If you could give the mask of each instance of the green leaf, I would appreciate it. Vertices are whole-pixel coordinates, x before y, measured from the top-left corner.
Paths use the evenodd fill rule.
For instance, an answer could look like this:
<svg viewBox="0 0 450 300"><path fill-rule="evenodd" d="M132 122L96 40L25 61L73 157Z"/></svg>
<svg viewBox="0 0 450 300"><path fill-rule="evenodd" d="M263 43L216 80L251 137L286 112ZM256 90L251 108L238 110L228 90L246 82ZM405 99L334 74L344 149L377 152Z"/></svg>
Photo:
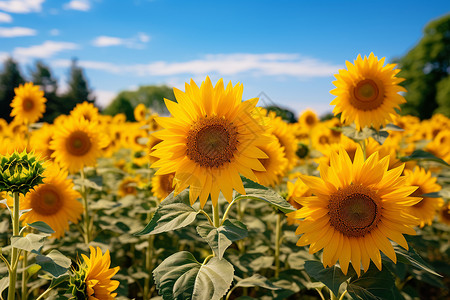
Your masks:
<svg viewBox="0 0 450 300"><path fill-rule="evenodd" d="M234 268L227 260L213 257L204 265L198 262L190 252L183 251L174 254L163 261L153 272L155 282L160 294L164 300L180 299L205 300L216 300L221 298L229 288L233 280Z"/></svg>
<svg viewBox="0 0 450 300"><path fill-rule="evenodd" d="M0 279L0 296L4 290L9 287L9 276L6 275L6 276Z"/></svg>
<svg viewBox="0 0 450 300"><path fill-rule="evenodd" d="M404 162L413 160L422 161L433 161L448 166L450 166L449 164L440 158L437 157L431 153L427 152L423 150L415 150L411 155L402 157L399 159Z"/></svg>
<svg viewBox="0 0 450 300"><path fill-rule="evenodd" d="M275 285L265 277L259 274L253 274L252 276L244 279L239 280L235 286L236 287L254 287L256 286L272 290L278 290L282 289L282 288Z"/></svg>
<svg viewBox="0 0 450 300"><path fill-rule="evenodd" d="M297 210L289 204L284 198L272 189L268 188L253 181L247 178L242 177L243 184L247 195L242 195L237 197L247 198L245 197L251 198L269 203L269 204L278 209L284 213L288 213Z"/></svg>
<svg viewBox="0 0 450 300"><path fill-rule="evenodd" d="M41 268L41 266L37 264L33 264L29 266L26 270L28 274L29 277L30 275L30 277L37 273Z"/></svg>
<svg viewBox="0 0 450 300"><path fill-rule="evenodd" d="M380 272L376 267L372 263L368 271L364 273L361 277L351 280L346 289L353 299L371 300L390 299L402 299L395 285L395 279L391 273L389 272L387 268L383 268Z"/></svg>
<svg viewBox="0 0 450 300"><path fill-rule="evenodd" d="M404 129L400 127L393 124L387 124L385 128L380 129L380 131L385 131L389 130L392 131L396 131L400 132L404 131Z"/></svg>
<svg viewBox="0 0 450 300"><path fill-rule="evenodd" d="M346 136L357 142L362 141L371 137L376 140L379 144L383 144L386 139L389 135L388 131L383 130L377 131L372 128L365 127L360 131L356 130L356 128L353 124L352 126L348 126L342 127L342 133Z"/></svg>
<svg viewBox="0 0 450 300"><path fill-rule="evenodd" d="M339 293L339 288L342 283L351 277L356 274L352 268L348 269L347 275L343 274L343 273L339 267L335 266L324 268L322 263L318 261L306 261L304 265L305 269L309 276L325 284L333 293L337 297Z"/></svg>
<svg viewBox="0 0 450 300"><path fill-rule="evenodd" d="M439 192L430 192L432 193L428 193L420 195L421 197L434 198L438 198L442 197Z"/></svg>
<svg viewBox="0 0 450 300"><path fill-rule="evenodd" d="M36 263L40 265L42 269L48 272L55 277L59 277L67 272L71 265L71 260L56 250L52 250L49 254L45 256L41 255L37 255L36 259Z"/></svg>
<svg viewBox="0 0 450 300"><path fill-rule="evenodd" d="M408 251L398 246L394 246L394 249L397 255L397 261L406 264L411 265L414 267L425 271L439 277L443 277L432 269L417 253L411 246Z"/></svg>
<svg viewBox="0 0 450 300"><path fill-rule="evenodd" d="M95 182L86 178L85 179L79 178L73 180L74 184L77 185L81 186L84 184L85 187L94 189L95 190L101 191L102 189L102 187L100 186Z"/></svg>
<svg viewBox="0 0 450 300"><path fill-rule="evenodd" d="M58 277L53 278L49 287L49 288L53 288L66 281L69 281L70 277L70 275L66 274L68 275L62 275Z"/></svg>
<svg viewBox="0 0 450 300"><path fill-rule="evenodd" d="M192 223L199 212L192 208L189 201L189 191L185 190L175 197L173 192L161 202L151 220L143 230L134 234L138 236L150 234L156 234L166 232L184 227Z"/></svg>
<svg viewBox="0 0 450 300"><path fill-rule="evenodd" d="M197 226L197 231L200 236L207 242L213 251L218 257L220 259L222 259L224 253L227 248L235 241L245 238L248 234L247 227L242 223L240 221L227 219L222 226L216 228L207 223Z"/></svg>
<svg viewBox="0 0 450 300"><path fill-rule="evenodd" d="M15 236L11 237L11 246L20 249L22 249L29 252L34 251L32 250L39 252L44 243L46 236L42 235L35 234L29 233L31 234L28 234L24 237L19 237Z"/></svg>
<svg viewBox="0 0 450 300"><path fill-rule="evenodd" d="M55 232L49 225L42 221L38 221L30 224L27 224L28 226L38 230L39 231L43 233L51 234Z"/></svg>

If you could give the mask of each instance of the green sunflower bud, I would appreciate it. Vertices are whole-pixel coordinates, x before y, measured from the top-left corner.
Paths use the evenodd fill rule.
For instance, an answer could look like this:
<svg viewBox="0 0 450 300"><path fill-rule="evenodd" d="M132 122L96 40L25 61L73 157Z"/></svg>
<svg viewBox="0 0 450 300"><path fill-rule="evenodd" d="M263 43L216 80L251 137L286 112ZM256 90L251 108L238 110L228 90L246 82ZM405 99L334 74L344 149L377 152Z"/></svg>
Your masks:
<svg viewBox="0 0 450 300"><path fill-rule="evenodd" d="M86 277L86 266L84 266L79 262L78 261L79 269L77 270L72 269L72 276L70 277L69 286L69 291L72 295L73 296L69 299L72 300L83 300L88 298L86 294L86 285L85 281Z"/></svg>
<svg viewBox="0 0 450 300"><path fill-rule="evenodd" d="M43 173L44 171L43 162L38 159L33 153L35 152L27 153L25 149L22 153L15 152L10 155L0 156L0 192L5 191L11 193L17 192L24 195L30 190L43 182Z"/></svg>

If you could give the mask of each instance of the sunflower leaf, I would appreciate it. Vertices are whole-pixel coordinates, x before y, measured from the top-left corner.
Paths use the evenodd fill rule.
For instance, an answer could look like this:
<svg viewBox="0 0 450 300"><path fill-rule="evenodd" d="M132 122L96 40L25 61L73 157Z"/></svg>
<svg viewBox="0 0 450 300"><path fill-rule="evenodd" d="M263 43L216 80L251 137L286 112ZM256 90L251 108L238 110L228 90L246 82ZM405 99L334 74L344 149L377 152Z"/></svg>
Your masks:
<svg viewBox="0 0 450 300"><path fill-rule="evenodd" d="M5 289L9 287L9 278L10 277L6 276L0 279L0 294L2 294L2 293Z"/></svg>
<svg viewBox="0 0 450 300"><path fill-rule="evenodd" d="M56 250L52 250L49 254L45 256L41 255L36 255L36 263L41 266L44 271L46 271L55 277L59 277L67 272L71 265L71 260L58 251Z"/></svg>
<svg viewBox="0 0 450 300"><path fill-rule="evenodd" d="M248 198L263 201L268 203L274 207L278 209L284 213L288 213L297 210L289 204L284 198L272 189L268 188L253 181L245 177L241 177L243 182L244 187L247 195L239 195L234 199L241 198L243 199Z"/></svg>
<svg viewBox="0 0 450 300"><path fill-rule="evenodd" d="M304 265L305 269L309 276L321 282L327 286L333 293L337 297L339 293L339 288L343 282L351 277L356 274L350 267L346 276L339 267L335 266L324 268L322 263L318 261L306 261Z"/></svg>
<svg viewBox="0 0 450 300"><path fill-rule="evenodd" d="M404 131L404 129L400 127L390 123L391 124L387 124L385 128L380 129L380 131L385 131L389 130L392 131L396 131L400 132Z"/></svg>
<svg viewBox="0 0 450 300"><path fill-rule="evenodd" d="M28 267L27 267L26 271L27 271L29 277L30 277L37 273L41 268L41 266L37 264L33 264Z"/></svg>
<svg viewBox="0 0 450 300"><path fill-rule="evenodd" d="M181 251L165 259L153 272L155 282L160 294L164 300L182 299L203 300L216 300L221 298L229 288L233 279L234 269L232 265L224 259L221 260L216 257L211 258L206 264L199 263L192 254L186 251Z"/></svg>
<svg viewBox="0 0 450 300"><path fill-rule="evenodd" d="M412 154L408 156L400 157L400 160L404 162L413 160L420 161L433 161L448 166L450 166L447 162L442 159L437 157L431 153L427 152L423 150L415 150Z"/></svg>
<svg viewBox="0 0 450 300"><path fill-rule="evenodd" d="M236 220L231 220L227 219L222 226L216 228L208 223L197 226L197 231L200 236L207 242L213 251L218 257L221 260L225 251L233 242L245 238L248 234L247 227L242 223Z"/></svg>
<svg viewBox="0 0 450 300"><path fill-rule="evenodd" d="M238 281L234 287L260 287L272 290L278 290L283 289L280 287L275 285L265 277L259 274L253 274L251 277L245 278Z"/></svg>
<svg viewBox="0 0 450 300"><path fill-rule="evenodd" d="M34 250L35 251L39 252L43 245L44 245L44 241L46 237L46 235L42 235L34 234L30 233L24 237L15 236L11 237L11 246L20 249L30 252Z"/></svg>
<svg viewBox="0 0 450 300"><path fill-rule="evenodd" d="M409 250L407 251L402 248L398 246L394 246L394 249L397 255L398 262L405 263L403 264L411 265L416 268L427 272L439 277L443 277L432 269L417 253L412 247L409 247Z"/></svg>
<svg viewBox="0 0 450 300"><path fill-rule="evenodd" d="M32 222L34 223L27 224L28 226L33 228L43 233L51 234L55 232L49 225L42 221L35 221L37 222Z"/></svg>
<svg viewBox="0 0 450 300"><path fill-rule="evenodd" d="M355 141L356 142L362 141L371 137L375 140L380 144L383 144L386 139L389 135L389 133L385 130L392 130L387 128L386 128L379 131L374 130L376 129L365 127L360 131L356 130L356 128L353 124L352 126L346 126L341 129L342 133L349 138Z"/></svg>
<svg viewBox="0 0 450 300"><path fill-rule="evenodd" d="M134 235L139 236L150 234L156 234L175 230L186 226L192 223L195 219L199 212L190 206L189 197L189 191L187 189L176 196L175 197L173 192L161 202L151 220L144 229L134 234Z"/></svg>

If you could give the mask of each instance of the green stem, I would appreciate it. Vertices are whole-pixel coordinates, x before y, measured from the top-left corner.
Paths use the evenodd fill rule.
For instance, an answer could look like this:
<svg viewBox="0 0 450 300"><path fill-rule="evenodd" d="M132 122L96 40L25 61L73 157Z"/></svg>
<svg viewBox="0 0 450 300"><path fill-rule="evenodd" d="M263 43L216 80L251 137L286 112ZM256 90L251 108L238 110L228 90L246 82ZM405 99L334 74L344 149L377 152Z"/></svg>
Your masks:
<svg viewBox="0 0 450 300"><path fill-rule="evenodd" d="M87 196L87 190L85 184L85 178L84 169L82 168L80 172L81 176L81 193L84 206L84 224L85 222L84 234L85 244L89 244L91 240L90 227L89 210L89 206Z"/></svg>
<svg viewBox="0 0 450 300"><path fill-rule="evenodd" d="M219 207L217 202L214 206L214 203L212 207L213 213L213 223L214 227L218 228L222 224L220 224Z"/></svg>
<svg viewBox="0 0 450 300"><path fill-rule="evenodd" d="M339 300L343 300L345 295L346 295L347 291L348 290L345 290L340 297Z"/></svg>
<svg viewBox="0 0 450 300"><path fill-rule="evenodd" d="M201 209L200 211L199 209L199 212L206 216L208 220L208 221L212 227L213 226L214 226L213 222L210 217L205 211Z"/></svg>
<svg viewBox="0 0 450 300"><path fill-rule="evenodd" d="M277 278L279 277L280 267L280 259L279 261L280 250L281 238L280 240L281 234L281 227L282 215L279 213L277 213L276 229L275 236L275 253L274 257L275 263L275 278Z"/></svg>
<svg viewBox="0 0 450 300"><path fill-rule="evenodd" d="M232 205L240 200L242 198L236 197L238 198L234 198L231 203L230 202L223 216L222 222L221 224L222 226L225 220L226 220L231 207L232 207Z"/></svg>
<svg viewBox="0 0 450 300"><path fill-rule="evenodd" d="M330 300L338 300L338 297L335 295L334 294L329 288L330 296Z"/></svg>
<svg viewBox="0 0 450 300"><path fill-rule="evenodd" d="M150 235L147 239L146 257L145 262L145 269L149 275L146 279L145 277L143 296L144 296L144 300L150 299L151 297L150 285L153 266L153 259L154 239L154 235ZM153 214L149 213L148 215L148 219L151 220Z"/></svg>
<svg viewBox="0 0 450 300"><path fill-rule="evenodd" d="M15 293L17 274L17 269L18 253L18 249L12 246L11 255L11 261L10 265L11 267L9 274L9 283L8 296L8 300L15 300ZM19 193L14 191L13 196L14 200L14 204L12 218L13 236L19 236L19 230L20 232L19 224L20 204L19 197Z"/></svg>
<svg viewBox="0 0 450 300"><path fill-rule="evenodd" d="M321 300L325 300L325 298L323 294L319 288L315 288L316 291L318 292L321 299Z"/></svg>
<svg viewBox="0 0 450 300"><path fill-rule="evenodd" d="M23 255L22 266L22 295L21 299L23 300L27 300L28 296L28 291L27 287L28 275L26 269L27 268L28 252L25 251Z"/></svg>

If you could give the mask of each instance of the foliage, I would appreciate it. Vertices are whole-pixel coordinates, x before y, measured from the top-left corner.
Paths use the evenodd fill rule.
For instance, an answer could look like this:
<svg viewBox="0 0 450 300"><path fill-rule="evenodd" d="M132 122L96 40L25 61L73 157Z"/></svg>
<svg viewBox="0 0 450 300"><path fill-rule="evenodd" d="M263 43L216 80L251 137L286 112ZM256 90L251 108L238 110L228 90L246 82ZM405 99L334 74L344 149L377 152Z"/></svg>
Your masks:
<svg viewBox="0 0 450 300"><path fill-rule="evenodd" d="M26 83L22 75L17 62L11 58L8 58L4 63L3 69L0 75L0 117L8 121L8 122L12 120L10 116L11 109L10 104L15 94L13 89L21 84Z"/></svg>

